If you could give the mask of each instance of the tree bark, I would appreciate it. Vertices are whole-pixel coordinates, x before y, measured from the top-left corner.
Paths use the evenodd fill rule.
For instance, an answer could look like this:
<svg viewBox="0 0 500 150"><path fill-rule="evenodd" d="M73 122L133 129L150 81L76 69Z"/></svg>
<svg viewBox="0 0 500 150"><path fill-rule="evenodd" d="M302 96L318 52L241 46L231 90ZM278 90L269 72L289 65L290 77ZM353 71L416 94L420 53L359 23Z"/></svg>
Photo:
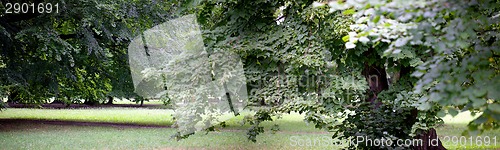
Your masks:
<svg viewBox="0 0 500 150"><path fill-rule="evenodd" d="M416 145L412 148L415 150L446 150L446 149L442 144L440 140L438 139L436 131L434 128L431 128L423 134L419 135L416 136L415 139L419 139L422 140L422 145Z"/></svg>
<svg viewBox="0 0 500 150"><path fill-rule="evenodd" d="M11 92L8 96L7 104L8 103L19 103L20 101L19 96L18 98L19 94L17 91L11 91Z"/></svg>
<svg viewBox="0 0 500 150"><path fill-rule="evenodd" d="M111 96L107 96L108 100L109 101L105 104L109 105L112 105L113 103L114 98Z"/></svg>
<svg viewBox="0 0 500 150"><path fill-rule="evenodd" d="M381 105L381 101L377 101L377 95L384 90L388 89L388 86L387 75L384 67L378 66L374 64L369 65L365 63L365 66L362 72L362 74L368 82L369 86L368 98L364 101L374 104L375 108L377 108Z"/></svg>
<svg viewBox="0 0 500 150"><path fill-rule="evenodd" d="M387 74L384 66L380 64L379 65L375 64L371 64L365 63L364 70L363 68L362 74L368 82L369 86L369 93L368 97L365 101L373 104L375 109L379 107L382 103L377 100L377 95L384 90L387 90L389 87L389 83L387 79ZM446 150L446 149L438 138L435 129L432 128L417 136L413 139L422 139L422 145L416 145L412 146L412 149L417 150ZM406 125L411 128L417 120L418 110L416 109L412 109L410 115L406 116L405 119ZM412 72L412 68L408 67L402 67L398 75L398 79L401 77L409 77ZM365 56L370 57L370 55L374 55L373 50L370 50L364 53ZM397 80L392 82L394 83L398 81Z"/></svg>
<svg viewBox="0 0 500 150"><path fill-rule="evenodd" d="M432 128L427 131L426 131L422 134L418 135L413 138L422 140L422 145L414 145L413 148L415 150L446 150L446 149L442 144L442 142L438 139L436 131L434 128ZM406 117L405 122L407 122L409 127L413 126L413 124L417 121L418 111L415 107L413 110L412 108L410 115ZM410 77L411 74L414 70L410 67L402 67L399 72L399 77Z"/></svg>
<svg viewBox="0 0 500 150"><path fill-rule="evenodd" d="M68 102L66 105L66 107L68 107L74 102L72 101L70 96L66 96L66 98Z"/></svg>

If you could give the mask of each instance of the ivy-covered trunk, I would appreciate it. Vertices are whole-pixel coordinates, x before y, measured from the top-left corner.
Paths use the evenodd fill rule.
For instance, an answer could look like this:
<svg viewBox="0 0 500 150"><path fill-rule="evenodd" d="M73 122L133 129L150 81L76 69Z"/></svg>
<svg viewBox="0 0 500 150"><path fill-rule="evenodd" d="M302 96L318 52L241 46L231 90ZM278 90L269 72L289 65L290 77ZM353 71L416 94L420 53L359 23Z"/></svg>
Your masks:
<svg viewBox="0 0 500 150"><path fill-rule="evenodd" d="M381 102L377 100L377 95L384 90L387 90L388 88L387 75L385 70L386 69L381 66L379 66L374 64L368 65L370 64L365 64L365 66L362 72L363 75L367 81L369 85L369 90L367 94L368 94L366 101L371 103L375 105L375 108L378 108L380 106Z"/></svg>
<svg viewBox="0 0 500 150"><path fill-rule="evenodd" d="M379 93L389 88L389 84L386 71L384 67L380 65L372 64L370 65L366 64L362 72L363 75L367 81L369 85L369 89L366 101L372 104L374 109L379 108L382 104L381 100L377 99ZM417 150L446 150L439 139L437 138L437 134L435 129L432 128L427 131L414 137L416 139L422 139L422 145L416 145L412 146L412 149ZM407 127L411 129L413 125L417 120L418 110L413 108L410 113L406 116L404 121ZM411 68L404 67L399 71L399 76L410 76L411 72Z"/></svg>

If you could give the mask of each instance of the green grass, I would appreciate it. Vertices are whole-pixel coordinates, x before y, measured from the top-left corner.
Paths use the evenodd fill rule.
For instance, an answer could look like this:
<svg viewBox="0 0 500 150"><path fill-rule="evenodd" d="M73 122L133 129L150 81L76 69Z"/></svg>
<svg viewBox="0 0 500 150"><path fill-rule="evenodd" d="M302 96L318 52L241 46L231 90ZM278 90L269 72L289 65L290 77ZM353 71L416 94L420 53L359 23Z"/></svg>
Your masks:
<svg viewBox="0 0 500 150"><path fill-rule="evenodd" d="M131 108L109 108L87 109L22 109L18 109L10 108L3 110L0 114L0 119L31 119L54 120L82 121L97 122L104 122L127 123L143 124L162 125L172 125L172 117L170 114L174 111L166 109L153 109Z"/></svg>
<svg viewBox="0 0 500 150"><path fill-rule="evenodd" d="M129 128L52 125L36 125L24 124L6 129L0 123L0 144L3 149L176 149L197 148L220 149L338 149L339 147L326 144L326 141L330 141L331 134L314 128L313 125L308 125L302 121L303 116L294 112L276 121L262 123L266 128L266 133L259 135L256 143L248 141L245 132L249 125L241 126L242 115L226 121L228 127L216 132L205 133L198 133L184 140L178 141L170 139L171 135L175 133L175 128ZM173 111L161 109L118 108L107 108L103 109L7 109L0 113L0 118L48 119L53 120L70 120L104 122L136 123L143 124L168 125L172 123L170 115ZM441 138L447 136L460 136L461 132L466 128L466 124L474 118L467 113L462 113L454 118L448 116L444 118L446 124L436 129ZM477 146L473 145L461 146L450 141L443 141L446 148L453 149L500 149L500 140L492 141L490 146ZM487 136L500 138L500 130L495 130L482 134L483 137ZM280 131L275 134L268 130L275 124L280 125ZM496 142L497 146L492 145Z"/></svg>

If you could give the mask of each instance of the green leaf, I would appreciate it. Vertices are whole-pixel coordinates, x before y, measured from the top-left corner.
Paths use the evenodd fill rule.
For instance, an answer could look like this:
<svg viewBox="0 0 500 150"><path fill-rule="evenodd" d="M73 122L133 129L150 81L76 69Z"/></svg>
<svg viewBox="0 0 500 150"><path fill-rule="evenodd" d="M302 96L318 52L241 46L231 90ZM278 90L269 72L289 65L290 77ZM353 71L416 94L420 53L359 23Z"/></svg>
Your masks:
<svg viewBox="0 0 500 150"><path fill-rule="evenodd" d="M473 98L471 99L472 103L472 105L475 109L476 108L483 106L485 103L486 105L486 100L477 98Z"/></svg>
<svg viewBox="0 0 500 150"><path fill-rule="evenodd" d="M442 110L441 110L437 112L436 116L441 118L446 116L446 113Z"/></svg>
<svg viewBox="0 0 500 150"><path fill-rule="evenodd" d="M455 117L459 112L454 108L450 108L449 110L448 108L448 112L451 116Z"/></svg>
<svg viewBox="0 0 500 150"><path fill-rule="evenodd" d="M351 15L355 13L356 11L356 10L352 8L353 9L348 9L343 11L342 14L345 15Z"/></svg>
<svg viewBox="0 0 500 150"><path fill-rule="evenodd" d="M423 16L418 16L415 20L415 22L420 22L424 19Z"/></svg>
<svg viewBox="0 0 500 150"><path fill-rule="evenodd" d="M474 120L474 123L477 124L481 124L487 122L488 119L484 116L483 115Z"/></svg>
<svg viewBox="0 0 500 150"><path fill-rule="evenodd" d="M488 107L488 109L496 113L499 113L500 115L500 104L496 103L492 103L494 104L489 104Z"/></svg>
<svg viewBox="0 0 500 150"><path fill-rule="evenodd" d="M442 100L442 95L439 93L431 93L430 96L430 100L436 102Z"/></svg>
<svg viewBox="0 0 500 150"><path fill-rule="evenodd" d="M347 35L343 37L342 36L342 40L345 42L348 42L350 37L351 36Z"/></svg>
<svg viewBox="0 0 500 150"><path fill-rule="evenodd" d="M429 110L431 108L431 104L428 102L424 102L418 105L418 110Z"/></svg>
<svg viewBox="0 0 500 150"><path fill-rule="evenodd" d="M406 45L409 40L408 38L399 38L395 41L395 45L393 45L397 47L401 47L405 45Z"/></svg>
<svg viewBox="0 0 500 150"><path fill-rule="evenodd" d="M420 58L415 58L410 61L410 66L415 67L420 65L424 63L423 62Z"/></svg>
<svg viewBox="0 0 500 150"><path fill-rule="evenodd" d="M375 18L373 20L374 23L378 23L381 17L379 16L381 15L379 15L375 16Z"/></svg>
<svg viewBox="0 0 500 150"><path fill-rule="evenodd" d="M470 36L468 32L461 32L460 35L461 38L466 39Z"/></svg>
<svg viewBox="0 0 500 150"><path fill-rule="evenodd" d="M473 92L476 97L483 97L485 94L486 96L487 90L482 88L477 88L479 89L475 89L474 92Z"/></svg>
<svg viewBox="0 0 500 150"><path fill-rule="evenodd" d="M418 78L419 78L423 75L425 74L421 71L418 71L418 70L414 72L410 75Z"/></svg>
<svg viewBox="0 0 500 150"><path fill-rule="evenodd" d="M453 100L454 104L457 105L462 105L467 103L468 101L468 99L464 98L457 98Z"/></svg>
<svg viewBox="0 0 500 150"><path fill-rule="evenodd" d="M465 48L469 47L470 43L462 40L461 40L457 42L459 43L457 44L461 47L459 48Z"/></svg>

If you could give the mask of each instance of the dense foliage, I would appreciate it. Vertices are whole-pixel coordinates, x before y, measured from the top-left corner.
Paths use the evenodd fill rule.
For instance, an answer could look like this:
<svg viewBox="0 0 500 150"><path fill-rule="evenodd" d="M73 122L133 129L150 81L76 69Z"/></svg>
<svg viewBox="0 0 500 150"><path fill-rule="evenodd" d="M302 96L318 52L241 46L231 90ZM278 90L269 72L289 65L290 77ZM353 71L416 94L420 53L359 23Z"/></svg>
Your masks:
<svg viewBox="0 0 500 150"><path fill-rule="evenodd" d="M0 6L0 24L1 54L0 81L2 90L0 98L8 95L10 101L18 103L45 103L52 97L67 104L83 100L89 104L96 104L104 101L106 96L124 98L135 98L127 58L127 47L131 39L142 31L171 18L175 7L179 7L179 1L174 2L158 1L154 2L140 1L135 1L57 0L40 0L30 1L30 3L49 3L59 5L59 12L45 13L6 13L6 4L22 3L18 1L6 0Z"/></svg>

